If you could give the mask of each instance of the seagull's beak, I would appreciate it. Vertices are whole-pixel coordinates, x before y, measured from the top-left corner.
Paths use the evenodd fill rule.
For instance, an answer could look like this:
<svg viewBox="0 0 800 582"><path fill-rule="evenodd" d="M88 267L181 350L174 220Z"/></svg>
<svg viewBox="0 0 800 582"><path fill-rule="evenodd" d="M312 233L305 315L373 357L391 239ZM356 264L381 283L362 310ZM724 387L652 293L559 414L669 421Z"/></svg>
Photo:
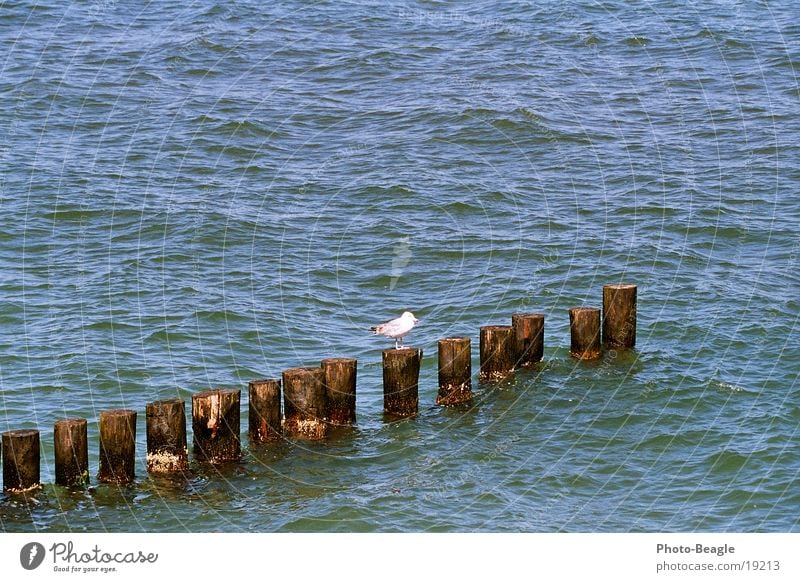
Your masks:
<svg viewBox="0 0 800 582"><path fill-rule="evenodd" d="M414 322L415 324L420 322L420 320L416 318L414 318Z"/></svg>

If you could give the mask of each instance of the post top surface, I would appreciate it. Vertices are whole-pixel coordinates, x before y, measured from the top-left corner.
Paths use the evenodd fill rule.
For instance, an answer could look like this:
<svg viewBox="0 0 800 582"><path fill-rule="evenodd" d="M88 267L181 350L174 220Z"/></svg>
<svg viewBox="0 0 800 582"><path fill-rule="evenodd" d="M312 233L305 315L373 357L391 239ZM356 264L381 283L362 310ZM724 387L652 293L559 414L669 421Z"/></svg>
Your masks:
<svg viewBox="0 0 800 582"><path fill-rule="evenodd" d="M395 348L393 347L384 349L383 352L384 356L393 354L402 355L409 354L407 355L421 354L422 350L419 348L415 348L410 346L406 346L401 348Z"/></svg>
<svg viewBox="0 0 800 582"><path fill-rule="evenodd" d="M110 410L100 411L100 417L115 416L127 416L136 415L136 411L128 409L114 409Z"/></svg>
<svg viewBox="0 0 800 582"><path fill-rule="evenodd" d="M233 394L235 393L240 394L240 389L228 388L220 388L216 389L211 389L205 390L192 394L192 399L199 398L204 398L210 396L214 394Z"/></svg>
<svg viewBox="0 0 800 582"><path fill-rule="evenodd" d="M323 365L327 364L346 363L357 363L357 358L339 357L334 358L327 358L322 360L321 363Z"/></svg>
<svg viewBox="0 0 800 582"><path fill-rule="evenodd" d="M467 342L471 341L469 336L454 336L450 337L442 338L437 341L440 343L446 343Z"/></svg>
<svg viewBox="0 0 800 582"><path fill-rule="evenodd" d="M17 429L19 430L14 430L3 432L1 436L11 438L18 437L24 437L33 436L34 434L38 435L40 431L33 429Z"/></svg>
<svg viewBox="0 0 800 582"><path fill-rule="evenodd" d="M280 378L263 378L261 379L256 379L249 381L249 385L269 384L274 383L278 383L282 382Z"/></svg>
<svg viewBox="0 0 800 582"><path fill-rule="evenodd" d="M60 419L55 422L54 425L60 425L58 426L69 425L80 425L87 424L87 419L81 418L63 418L65 419Z"/></svg>
<svg viewBox="0 0 800 582"><path fill-rule="evenodd" d="M481 331L485 330L496 331L505 331L513 329L511 325L487 325L485 326L481 326L480 329Z"/></svg>
<svg viewBox="0 0 800 582"><path fill-rule="evenodd" d="M569 309L570 314L571 313L590 312L599 312L601 308L597 307L585 307L581 306L583 307L574 307Z"/></svg>
<svg viewBox="0 0 800 582"><path fill-rule="evenodd" d="M293 374L308 373L312 373L321 372L322 368L319 366L303 366L299 367L288 368L282 371L284 375L288 373Z"/></svg>
<svg viewBox="0 0 800 582"><path fill-rule="evenodd" d="M154 401L147 403L146 407L162 405L177 404L183 404L184 400L179 398L175 398L163 399Z"/></svg>

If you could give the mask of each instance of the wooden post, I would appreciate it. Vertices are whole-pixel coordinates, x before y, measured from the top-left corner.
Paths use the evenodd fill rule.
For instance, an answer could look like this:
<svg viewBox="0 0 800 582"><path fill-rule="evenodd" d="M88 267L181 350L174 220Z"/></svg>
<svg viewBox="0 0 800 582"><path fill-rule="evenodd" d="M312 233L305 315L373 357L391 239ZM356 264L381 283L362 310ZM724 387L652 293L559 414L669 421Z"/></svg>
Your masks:
<svg viewBox="0 0 800 582"><path fill-rule="evenodd" d="M274 378L249 381L248 392L249 408L248 423L250 439L256 443L260 443L279 440L282 433L281 420L281 380Z"/></svg>
<svg viewBox="0 0 800 582"><path fill-rule="evenodd" d="M636 339L637 295L637 286L630 284L614 284L603 286L603 323L602 327L603 341L609 348L621 349L634 348Z"/></svg>
<svg viewBox="0 0 800 582"><path fill-rule="evenodd" d="M135 475L135 442L137 413L132 410L116 409L101 412L99 417L100 449L98 480L102 483L125 484L133 482Z"/></svg>
<svg viewBox="0 0 800 582"><path fill-rule="evenodd" d="M513 372L516 355L516 343L513 326L507 325L493 325L480 327L480 370L479 379L483 381L493 381L503 379Z"/></svg>
<svg viewBox="0 0 800 582"><path fill-rule="evenodd" d="M383 372L384 404L384 412L389 415L405 417L415 415L418 410L418 386L420 366L422 357L422 349L405 347L400 349L390 348L382 351Z"/></svg>
<svg viewBox="0 0 800 582"><path fill-rule="evenodd" d="M328 406L324 380L324 373L322 367L295 367L283 371L284 401L284 413L285 417L284 428L285 433L292 437L314 440L321 439L327 436L328 426L325 420Z"/></svg>
<svg viewBox="0 0 800 582"><path fill-rule="evenodd" d="M192 409L193 447L194 453L200 460L212 463L237 462L241 457L240 428L240 389L213 389L199 392L192 395Z"/></svg>
<svg viewBox="0 0 800 582"><path fill-rule="evenodd" d="M600 309L591 307L578 307L569 309L571 340L571 356L583 360L591 360L601 357L600 330Z"/></svg>
<svg viewBox="0 0 800 582"><path fill-rule="evenodd" d="M183 472L188 470L188 457L186 427L185 405L183 400L176 398L156 401L146 404L147 469L150 473L167 473Z"/></svg>
<svg viewBox="0 0 800 582"><path fill-rule="evenodd" d="M55 480L56 484L66 486L86 486L89 482L88 449L87 420L79 418L57 420L54 425Z"/></svg>
<svg viewBox="0 0 800 582"><path fill-rule="evenodd" d="M438 380L439 388L436 403L440 405L453 405L468 402L472 399L471 384L471 343L469 337L451 337L438 340Z"/></svg>
<svg viewBox="0 0 800 582"><path fill-rule="evenodd" d="M537 313L516 313L512 315L512 326L515 332L516 349L517 353L515 360L516 366L523 367L529 367L539 362L543 359L544 342L544 315Z"/></svg>
<svg viewBox="0 0 800 582"><path fill-rule="evenodd" d="M332 424L339 425L351 425L356 423L356 395L357 373L357 360L353 358L330 358L322 360L321 364L324 374L324 382L328 403L328 417Z"/></svg>
<svg viewBox="0 0 800 582"><path fill-rule="evenodd" d="M22 493L40 486L40 436L38 430L15 430L2 433L3 475L3 490L12 493Z"/></svg>

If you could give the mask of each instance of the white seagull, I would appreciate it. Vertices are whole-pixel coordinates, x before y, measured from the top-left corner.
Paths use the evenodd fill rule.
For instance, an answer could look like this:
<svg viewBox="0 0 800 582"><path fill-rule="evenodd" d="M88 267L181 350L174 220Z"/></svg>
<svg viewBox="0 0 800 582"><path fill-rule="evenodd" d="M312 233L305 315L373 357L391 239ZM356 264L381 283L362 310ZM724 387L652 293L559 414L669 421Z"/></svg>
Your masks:
<svg viewBox="0 0 800 582"><path fill-rule="evenodd" d="M419 321L411 312L406 311L399 317L370 328L375 335L383 335L395 339L395 349L403 349L402 340L414 327Z"/></svg>

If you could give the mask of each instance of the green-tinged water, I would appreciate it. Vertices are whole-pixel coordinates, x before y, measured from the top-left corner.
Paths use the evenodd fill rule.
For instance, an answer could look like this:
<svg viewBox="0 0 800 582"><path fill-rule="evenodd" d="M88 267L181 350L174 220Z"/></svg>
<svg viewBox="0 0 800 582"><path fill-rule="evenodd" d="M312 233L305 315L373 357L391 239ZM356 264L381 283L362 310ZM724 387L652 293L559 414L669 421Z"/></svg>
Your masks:
<svg viewBox="0 0 800 582"><path fill-rule="evenodd" d="M42 440L42 490L29 500L0 494L0 531L797 531L800 500L800 234L799 8L792 2L715 2L692 8L681 2L419 2L221 3L35 2L0 2L0 430L39 428ZM358 426L322 442L253 447L246 441L246 382L337 355L358 358ZM243 387L243 463L214 469L194 462L185 480L148 477L145 467L145 403L214 387ZM436 408L437 338L471 335L477 373L479 326L506 322L519 310L546 314L545 362L497 385L475 385L475 404L465 409ZM603 283L638 283L638 338L635 352L607 352L599 363L578 363L569 357L568 307L600 304ZM406 342L424 350L418 417L400 421L384 421L380 351L392 341L370 335L367 328L409 309L422 320ZM136 484L121 488L97 483L99 412L122 407L138 410ZM52 423L66 415L89 419L91 488L72 492L54 485Z"/></svg>

